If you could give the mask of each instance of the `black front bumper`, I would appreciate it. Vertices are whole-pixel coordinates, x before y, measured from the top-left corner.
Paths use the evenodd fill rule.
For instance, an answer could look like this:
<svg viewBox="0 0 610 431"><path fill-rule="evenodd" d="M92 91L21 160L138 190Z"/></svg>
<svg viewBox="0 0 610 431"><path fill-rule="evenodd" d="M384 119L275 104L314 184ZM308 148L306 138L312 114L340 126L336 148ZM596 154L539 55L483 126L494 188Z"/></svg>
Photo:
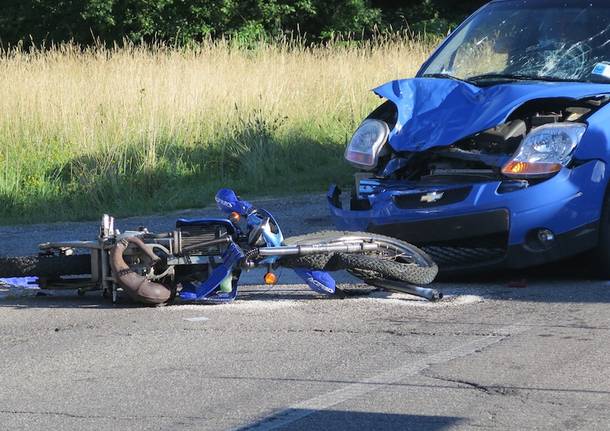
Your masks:
<svg viewBox="0 0 610 431"><path fill-rule="evenodd" d="M404 223L377 225L370 224L367 229L372 232L396 237L417 245L443 243L458 240L462 240L486 237L490 235L504 235L507 242L509 229L509 215L506 209L445 218Z"/></svg>
<svg viewBox="0 0 610 431"><path fill-rule="evenodd" d="M433 258L443 273L449 272L502 268L522 268L540 265L575 255L594 248L598 241L598 223L593 223L563 234L557 235L551 243L541 246L533 241L514 245L508 245L510 218L508 210L496 210L481 213L407 223L386 224L380 225L369 224L367 231L399 238L419 246Z"/></svg>

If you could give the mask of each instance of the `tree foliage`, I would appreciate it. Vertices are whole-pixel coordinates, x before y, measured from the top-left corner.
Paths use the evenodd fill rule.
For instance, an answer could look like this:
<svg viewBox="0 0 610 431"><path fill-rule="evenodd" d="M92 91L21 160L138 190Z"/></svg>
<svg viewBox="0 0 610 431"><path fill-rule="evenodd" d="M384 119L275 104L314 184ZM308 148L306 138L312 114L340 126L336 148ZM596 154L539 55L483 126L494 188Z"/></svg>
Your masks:
<svg viewBox="0 0 610 431"><path fill-rule="evenodd" d="M61 42L71 40L85 45L99 39L109 44L127 39L138 42L156 40L179 43L224 35L230 35L246 39L251 39L297 32L313 39L324 39L339 33L343 34L368 35L374 29L399 29L407 27L415 31L443 32L484 2L480 0L466 0L457 5L449 0L398 1L393 0L189 0L0 0L0 41L4 44Z"/></svg>

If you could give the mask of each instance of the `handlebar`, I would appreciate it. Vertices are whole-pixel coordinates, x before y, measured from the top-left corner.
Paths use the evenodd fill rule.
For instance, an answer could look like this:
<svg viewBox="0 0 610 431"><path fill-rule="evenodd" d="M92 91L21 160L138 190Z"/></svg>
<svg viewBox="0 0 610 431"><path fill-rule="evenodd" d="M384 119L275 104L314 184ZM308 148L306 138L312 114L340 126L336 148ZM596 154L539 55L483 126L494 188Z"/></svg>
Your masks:
<svg viewBox="0 0 610 431"><path fill-rule="evenodd" d="M293 246L284 246L259 248L258 252L262 256L300 256L324 253L342 252L343 253L355 253L375 251L379 249L379 244L371 243L359 242L361 243L346 243L324 244L301 245Z"/></svg>

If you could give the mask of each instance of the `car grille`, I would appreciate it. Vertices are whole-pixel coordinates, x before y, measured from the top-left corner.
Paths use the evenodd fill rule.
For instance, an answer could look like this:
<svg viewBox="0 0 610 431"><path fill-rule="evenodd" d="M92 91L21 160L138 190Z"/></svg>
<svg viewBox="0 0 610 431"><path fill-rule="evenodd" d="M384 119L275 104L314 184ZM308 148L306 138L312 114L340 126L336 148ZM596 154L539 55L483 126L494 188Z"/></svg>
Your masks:
<svg viewBox="0 0 610 431"><path fill-rule="evenodd" d="M378 225L369 225L368 231L398 238L418 246L428 253L438 265L441 271L465 268L472 268L492 265L501 261L506 257L508 248L509 214L507 210L502 209L480 213L402 223Z"/></svg>
<svg viewBox="0 0 610 431"><path fill-rule="evenodd" d="M436 245L434 246L425 246L421 248L432 257L432 258L442 270L467 267L472 267L492 264L495 262L499 262L506 257L506 248L489 248L475 247L477 248L450 246Z"/></svg>
<svg viewBox="0 0 610 431"><path fill-rule="evenodd" d="M413 193L398 195L394 195L393 200L396 206L401 209L415 209L428 208L448 205L458 203L464 201L469 195L472 190L472 186L459 188L440 190L437 192L438 200L432 201L426 201L427 197L433 195L429 192L421 193Z"/></svg>

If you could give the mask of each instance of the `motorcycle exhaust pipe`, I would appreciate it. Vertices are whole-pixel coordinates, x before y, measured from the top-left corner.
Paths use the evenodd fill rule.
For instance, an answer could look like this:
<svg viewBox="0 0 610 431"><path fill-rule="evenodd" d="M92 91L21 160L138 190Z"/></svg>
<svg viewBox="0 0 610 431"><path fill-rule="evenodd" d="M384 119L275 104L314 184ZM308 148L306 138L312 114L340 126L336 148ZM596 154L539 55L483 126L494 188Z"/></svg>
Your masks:
<svg viewBox="0 0 610 431"><path fill-rule="evenodd" d="M134 237L129 237L121 240L114 245L110 251L110 264L113 275L119 284L133 300L148 305L156 305L165 303L170 299L171 291L161 284L150 281L145 277L137 274L131 270L124 260L123 254L131 242L133 243L155 262L159 259L144 243L140 238Z"/></svg>

